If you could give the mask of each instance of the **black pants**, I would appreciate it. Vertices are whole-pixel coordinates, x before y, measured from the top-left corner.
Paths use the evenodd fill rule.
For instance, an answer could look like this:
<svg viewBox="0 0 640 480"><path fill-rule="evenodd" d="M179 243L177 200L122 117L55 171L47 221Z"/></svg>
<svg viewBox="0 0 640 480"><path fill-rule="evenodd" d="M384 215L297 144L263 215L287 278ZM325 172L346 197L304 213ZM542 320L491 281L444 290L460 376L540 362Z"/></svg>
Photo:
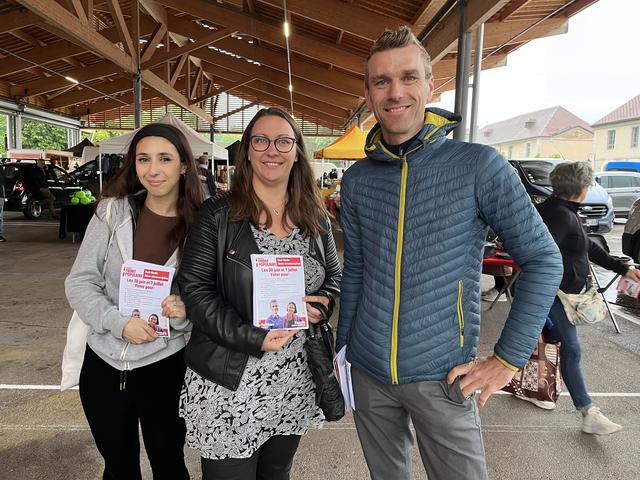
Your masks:
<svg viewBox="0 0 640 480"><path fill-rule="evenodd" d="M250 458L231 458L216 460L201 458L203 480L288 480L294 457L301 437L297 435L273 436L266 442Z"/></svg>
<svg viewBox="0 0 640 480"><path fill-rule="evenodd" d="M79 383L81 402L98 449L106 462L102 480L141 480L139 432L138 425L140 424L145 447L151 466L154 480L186 480L190 478L184 462L184 446L186 430L184 420L178 416L179 398L186 368L182 351L153 364L126 372L126 382L124 389L120 389L122 373L105 362L87 346Z"/></svg>

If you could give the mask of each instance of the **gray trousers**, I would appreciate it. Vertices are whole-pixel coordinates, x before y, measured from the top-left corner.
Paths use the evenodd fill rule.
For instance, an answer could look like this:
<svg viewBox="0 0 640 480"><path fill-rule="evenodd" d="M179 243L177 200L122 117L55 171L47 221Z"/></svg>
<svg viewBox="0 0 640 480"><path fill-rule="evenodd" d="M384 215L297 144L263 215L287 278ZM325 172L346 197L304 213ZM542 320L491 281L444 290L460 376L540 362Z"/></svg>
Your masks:
<svg viewBox="0 0 640 480"><path fill-rule="evenodd" d="M428 476L429 480L487 480L487 474L484 448L480 426L480 419L475 396L465 400L460 389L458 379L452 386L443 381L426 381L400 385L383 384L353 367L352 376L355 407L354 416L357 431L369 469L372 480L411 480L411 451L413 444L413 436L410 429L410 419L413 424L422 461Z"/></svg>

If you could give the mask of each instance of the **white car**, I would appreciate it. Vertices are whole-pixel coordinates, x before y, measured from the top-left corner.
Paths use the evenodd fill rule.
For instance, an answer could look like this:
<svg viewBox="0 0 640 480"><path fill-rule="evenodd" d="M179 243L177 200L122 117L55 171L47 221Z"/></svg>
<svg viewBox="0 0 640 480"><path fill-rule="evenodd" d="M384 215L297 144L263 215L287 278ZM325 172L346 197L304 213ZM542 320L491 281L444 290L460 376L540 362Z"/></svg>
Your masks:
<svg viewBox="0 0 640 480"><path fill-rule="evenodd" d="M616 217L628 217L632 205L640 196L640 173L619 171L607 171L595 173L595 181L599 184L608 192L612 200Z"/></svg>

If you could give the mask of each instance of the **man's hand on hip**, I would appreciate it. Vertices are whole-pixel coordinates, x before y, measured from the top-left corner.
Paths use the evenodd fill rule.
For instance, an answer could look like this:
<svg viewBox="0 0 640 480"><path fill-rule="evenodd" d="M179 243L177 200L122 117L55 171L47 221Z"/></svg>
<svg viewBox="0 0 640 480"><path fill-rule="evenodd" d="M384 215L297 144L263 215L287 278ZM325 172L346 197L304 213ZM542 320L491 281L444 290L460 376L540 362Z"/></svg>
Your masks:
<svg viewBox="0 0 640 480"><path fill-rule="evenodd" d="M464 396L467 397L471 395L476 391L480 391L480 395L478 401L479 406L483 407L486 402L493 393L508 384L516 372L508 368L493 356L453 367L447 377L447 383L452 384L458 376L462 377L460 381L460 387Z"/></svg>

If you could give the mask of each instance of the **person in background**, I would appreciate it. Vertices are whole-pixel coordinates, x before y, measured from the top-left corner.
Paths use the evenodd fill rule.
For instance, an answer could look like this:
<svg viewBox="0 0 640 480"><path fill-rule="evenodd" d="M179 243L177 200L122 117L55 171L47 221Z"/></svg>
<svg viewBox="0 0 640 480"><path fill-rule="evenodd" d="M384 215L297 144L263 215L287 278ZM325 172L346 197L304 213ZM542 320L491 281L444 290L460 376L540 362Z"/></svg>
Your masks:
<svg viewBox="0 0 640 480"><path fill-rule="evenodd" d="M289 114L277 108L259 110L246 128L236 160L235 175L231 193L210 199L203 204L187 242L178 280L193 330L185 355L188 367L179 410L187 424L187 445L200 451L203 480L288 480L301 436L310 428L322 424L324 416L315 403L315 387L305 352L306 332L297 330L267 330L253 325L253 288L251 254L289 254L303 256L306 296L299 300L306 302L310 321L317 324L322 318L322 313L308 302L319 302L331 313L338 295L341 271L327 213L314 180L312 168L300 129Z"/></svg>
<svg viewBox="0 0 640 480"><path fill-rule="evenodd" d="M564 273L560 287L563 292L569 294L581 293L585 287L589 270L589 261L626 277L636 282L640 282L640 271L609 254L586 234L578 214L579 205L583 202L594 179L593 169L586 161L559 163L550 174L550 182L554 193L536 207L560 250L564 266ZM621 425L612 422L594 404L588 393L581 365L581 349L576 327L568 319L561 301L556 297L550 310L549 314L553 327L542 332L546 341L560 342L560 364L562 377L575 407L582 415L582 432L603 435L614 433L622 429ZM541 403L532 399L523 398L542 408L551 409L556 404Z"/></svg>
<svg viewBox="0 0 640 480"><path fill-rule="evenodd" d="M178 415L178 402L186 368L184 361L185 334L191 327L175 281L171 293L161 302L162 315L169 318L170 338L159 338L154 328L134 310L131 316L119 313L119 289L122 265L128 258L178 268L184 242L202 202L201 190L194 160L185 136L173 126L158 123L145 126L136 132L129 147L124 165L103 189L102 198L88 227L84 239L65 285L68 302L90 328L79 384L81 402L97 447L105 462L103 480L141 480L139 433L140 429L155 480L188 480L189 476L184 460L185 423ZM166 413L160 421L148 407L149 403Z"/></svg>
<svg viewBox="0 0 640 480"><path fill-rule="evenodd" d="M197 159L198 165L198 169L199 177L202 187L204 198L205 200L210 197L216 194L217 188L215 180L212 172L209 168L209 160L207 155L202 155Z"/></svg>
<svg viewBox="0 0 640 480"><path fill-rule="evenodd" d="M37 189L37 197L41 202L45 203L50 213L52 219L56 220L60 218L55 212L54 200L55 200L48 187L48 176L46 164L44 159L36 159L36 168L30 169L31 177L30 179L32 188Z"/></svg>
<svg viewBox="0 0 640 480"><path fill-rule="evenodd" d="M412 423L429 480L486 480L487 472L479 410L493 393L506 385L531 356L561 278L561 261L558 249L531 203L515 171L492 147L446 139L448 134L459 125L460 117L440 109L425 107L432 97L434 83L428 53L407 26L384 33L373 45L365 68L365 98L378 123L368 134L365 150L367 158L355 163L344 174L341 185L341 217L344 236L344 272L336 348L346 347L346 356L352 367L355 424L372 480L405 480L411 477ZM488 226L494 229L522 271L517 296L491 356L476 360L480 329L480 267Z"/></svg>

